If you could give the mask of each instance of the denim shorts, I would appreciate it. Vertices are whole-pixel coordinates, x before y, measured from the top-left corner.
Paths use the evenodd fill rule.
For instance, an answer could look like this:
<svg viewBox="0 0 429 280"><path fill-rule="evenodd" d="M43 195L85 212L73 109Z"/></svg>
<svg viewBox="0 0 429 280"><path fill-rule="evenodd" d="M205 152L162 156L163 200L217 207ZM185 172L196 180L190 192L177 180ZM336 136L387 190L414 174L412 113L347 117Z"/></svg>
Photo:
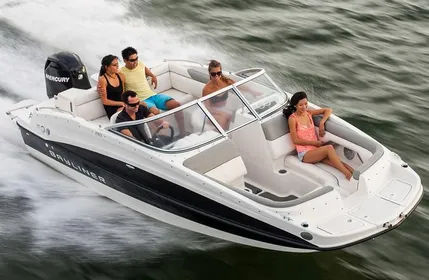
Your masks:
<svg viewBox="0 0 429 280"><path fill-rule="evenodd" d="M303 150L305 151L298 152L298 157L301 162L303 161L303 158L307 151L308 150Z"/></svg>
<svg viewBox="0 0 429 280"><path fill-rule="evenodd" d="M163 94L155 94L146 99L142 100L147 104L148 109L152 108L150 107L155 107L162 110L166 111L167 110L166 103L168 101L173 99L173 98L167 95Z"/></svg>

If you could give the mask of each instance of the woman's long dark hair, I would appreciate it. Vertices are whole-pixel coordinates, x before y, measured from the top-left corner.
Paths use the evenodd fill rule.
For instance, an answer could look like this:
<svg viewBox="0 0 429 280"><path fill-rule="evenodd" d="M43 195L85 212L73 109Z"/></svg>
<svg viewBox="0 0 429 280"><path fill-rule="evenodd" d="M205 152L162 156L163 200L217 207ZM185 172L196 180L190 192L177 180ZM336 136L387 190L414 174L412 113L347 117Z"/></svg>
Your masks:
<svg viewBox="0 0 429 280"><path fill-rule="evenodd" d="M114 61L112 60L118 59L118 57L110 54L103 57L103 58L101 62L101 66L99 74L99 77L105 74L106 72L106 68Z"/></svg>
<svg viewBox="0 0 429 280"><path fill-rule="evenodd" d="M221 63L215 60L211 60L208 67L209 74L209 76L210 74L209 79L213 79L212 78L210 73L212 68L220 67L221 71L222 71L222 68ZM225 82L227 82L229 78L225 77L222 72L221 76L221 79Z"/></svg>
<svg viewBox="0 0 429 280"><path fill-rule="evenodd" d="M296 106L299 102L299 101L303 99L307 99L307 96L305 92L301 91L300 92L296 92L292 97L289 102L283 110L283 114L286 119L288 119L290 115L292 115L296 110Z"/></svg>

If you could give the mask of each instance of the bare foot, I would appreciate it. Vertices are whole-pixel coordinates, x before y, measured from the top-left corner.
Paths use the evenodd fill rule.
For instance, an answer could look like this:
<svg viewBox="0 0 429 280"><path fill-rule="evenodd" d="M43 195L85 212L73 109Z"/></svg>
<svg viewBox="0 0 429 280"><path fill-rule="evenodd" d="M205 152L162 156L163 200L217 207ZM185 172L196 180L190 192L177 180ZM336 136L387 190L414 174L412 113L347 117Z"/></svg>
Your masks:
<svg viewBox="0 0 429 280"><path fill-rule="evenodd" d="M349 173L345 175L347 180L349 180L350 182L352 175L352 174L350 171Z"/></svg>
<svg viewBox="0 0 429 280"><path fill-rule="evenodd" d="M352 174L354 171L354 169L349 165L343 162L343 164Z"/></svg>

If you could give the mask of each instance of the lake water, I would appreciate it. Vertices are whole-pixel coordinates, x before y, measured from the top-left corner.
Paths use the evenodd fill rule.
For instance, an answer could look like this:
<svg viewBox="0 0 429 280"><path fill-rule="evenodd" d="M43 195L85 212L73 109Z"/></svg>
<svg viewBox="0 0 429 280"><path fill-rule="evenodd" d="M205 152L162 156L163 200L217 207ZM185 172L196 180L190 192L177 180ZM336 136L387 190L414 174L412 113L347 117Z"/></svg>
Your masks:
<svg viewBox="0 0 429 280"><path fill-rule="evenodd" d="M124 0L120 1L84 0L63 1L33 0L0 0L0 279L303 279L406 279L419 280L428 279L429 271L429 204L426 186L424 198L412 216L399 228L374 240L339 251L309 254L295 254L270 251L241 246L173 227L149 218L102 197L51 169L28 155L22 143L18 130L4 113L11 104L24 99L42 100L46 98L43 69L47 56L65 50L77 53L92 74L97 72L102 57L110 52L120 57L121 49L130 45L138 49L140 58L149 66L165 58L191 59L207 63L212 57L222 62L225 69L237 70L252 67L263 67L281 87L290 92L305 90L312 102L333 108L335 113L371 135L397 153L419 173L425 186L429 181L429 154L427 145L429 137L429 6L427 1L371 0L354 1L218 0Z"/></svg>

